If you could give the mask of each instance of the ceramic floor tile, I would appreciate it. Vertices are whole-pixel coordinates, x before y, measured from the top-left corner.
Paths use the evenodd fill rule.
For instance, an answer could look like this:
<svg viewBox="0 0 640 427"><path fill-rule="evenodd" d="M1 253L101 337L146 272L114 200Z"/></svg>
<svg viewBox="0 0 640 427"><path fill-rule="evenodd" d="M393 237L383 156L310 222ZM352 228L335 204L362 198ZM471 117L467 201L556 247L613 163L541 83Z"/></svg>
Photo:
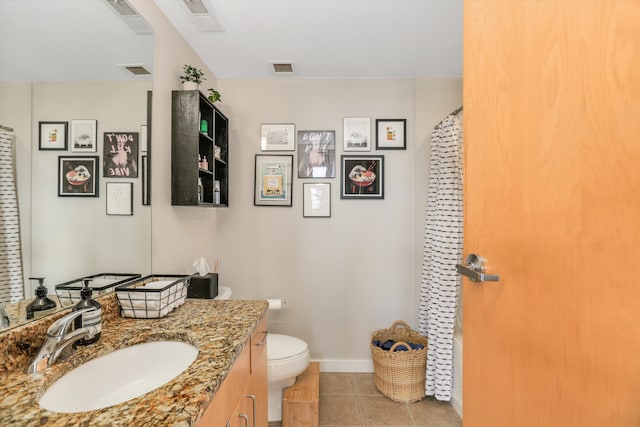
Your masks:
<svg viewBox="0 0 640 427"><path fill-rule="evenodd" d="M320 394L342 394L353 395L356 393L355 380L355 374L351 373L324 373L320 372L320 383L319 388Z"/></svg>
<svg viewBox="0 0 640 427"><path fill-rule="evenodd" d="M373 374L367 373L357 373L352 375L354 375L356 390L357 395L382 395L377 389L374 383L374 378Z"/></svg>
<svg viewBox="0 0 640 427"><path fill-rule="evenodd" d="M397 427L414 426L413 421L405 404L395 402L383 396L358 396L358 402L360 406L362 421L362 426L392 426Z"/></svg>
<svg viewBox="0 0 640 427"><path fill-rule="evenodd" d="M462 427L462 422L459 416L453 407L447 402L441 402L432 397L428 397L419 402L408 404L407 407L414 420L416 427Z"/></svg>
<svg viewBox="0 0 640 427"><path fill-rule="evenodd" d="M319 426L361 426L359 409L356 395L351 396L347 395L320 395L319 408Z"/></svg>

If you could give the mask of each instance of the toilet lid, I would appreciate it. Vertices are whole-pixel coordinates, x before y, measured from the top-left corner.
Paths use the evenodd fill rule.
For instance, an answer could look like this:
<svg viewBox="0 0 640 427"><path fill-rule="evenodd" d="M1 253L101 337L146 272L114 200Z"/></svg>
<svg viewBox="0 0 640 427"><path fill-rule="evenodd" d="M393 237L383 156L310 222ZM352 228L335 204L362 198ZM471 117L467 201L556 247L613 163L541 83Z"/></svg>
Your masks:
<svg viewBox="0 0 640 427"><path fill-rule="evenodd" d="M273 360L284 359L296 356L307 351L307 343L304 341L295 337L284 335L268 333L267 338L267 360Z"/></svg>

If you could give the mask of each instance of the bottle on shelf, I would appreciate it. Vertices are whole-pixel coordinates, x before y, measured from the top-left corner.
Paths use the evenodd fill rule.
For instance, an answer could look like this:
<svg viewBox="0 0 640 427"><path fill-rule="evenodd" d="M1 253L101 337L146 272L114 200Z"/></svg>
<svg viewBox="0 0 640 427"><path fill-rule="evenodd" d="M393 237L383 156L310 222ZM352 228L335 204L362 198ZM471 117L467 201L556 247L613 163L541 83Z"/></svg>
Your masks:
<svg viewBox="0 0 640 427"><path fill-rule="evenodd" d="M202 162L201 164L201 168L207 170L208 170L208 162L206 156L203 156Z"/></svg>
<svg viewBox="0 0 640 427"><path fill-rule="evenodd" d="M102 322L101 311L101 305L92 298L92 289L89 285L91 279L84 279L84 284L81 290L81 300L73 307L72 312L86 308L95 308L95 310L86 312L76 318L74 324L76 330L83 327L95 326L98 332L91 338L83 338L78 341L78 345L88 345L98 341L101 335L101 326Z"/></svg>
<svg viewBox="0 0 640 427"><path fill-rule="evenodd" d="M220 181L218 180L216 180L214 186L214 203L216 204L220 204Z"/></svg>
<svg viewBox="0 0 640 427"><path fill-rule="evenodd" d="M203 202L204 192L204 187L201 178L198 178L198 202L201 203Z"/></svg>

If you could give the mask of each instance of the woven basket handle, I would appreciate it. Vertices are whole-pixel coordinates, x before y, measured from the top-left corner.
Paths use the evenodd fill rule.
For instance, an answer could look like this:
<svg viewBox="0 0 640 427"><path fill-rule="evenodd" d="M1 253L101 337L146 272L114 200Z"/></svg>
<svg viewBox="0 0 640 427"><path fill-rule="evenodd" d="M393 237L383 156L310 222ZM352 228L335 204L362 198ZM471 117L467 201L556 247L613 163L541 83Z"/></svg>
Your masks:
<svg viewBox="0 0 640 427"><path fill-rule="evenodd" d="M392 346L389 350L389 352L393 352L398 346L403 345L408 349L406 350L412 350L412 349L407 342L396 342L396 343L392 345Z"/></svg>
<svg viewBox="0 0 640 427"><path fill-rule="evenodd" d="M398 326L402 326L403 327L407 330L409 331L410 329L409 325L405 322L401 320L397 320L392 324L390 328L391 330L395 330Z"/></svg>

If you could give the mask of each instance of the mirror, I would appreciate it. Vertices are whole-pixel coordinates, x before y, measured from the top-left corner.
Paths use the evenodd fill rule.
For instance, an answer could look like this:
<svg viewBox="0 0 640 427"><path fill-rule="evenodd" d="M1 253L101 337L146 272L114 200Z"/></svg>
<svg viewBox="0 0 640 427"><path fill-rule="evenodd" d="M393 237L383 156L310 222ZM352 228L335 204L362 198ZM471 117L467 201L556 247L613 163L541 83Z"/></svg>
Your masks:
<svg viewBox="0 0 640 427"><path fill-rule="evenodd" d="M151 274L151 206L142 203L142 164L148 160L149 147L144 138L145 131L150 135L150 95L152 87L151 75L133 75L124 65L137 66L152 72L153 36L149 34L136 34L105 0L2 0L0 7L0 124L15 129L15 159L24 279L24 301L4 305L8 312L19 311L33 298L37 283L29 283L28 277L45 277L49 295L55 295L55 285L92 275L112 273ZM65 168L81 159L92 160L96 167L92 172L96 184L94 192L79 191L65 188ZM137 154L128 153L127 172L106 176L112 157L117 156L118 145L104 144L108 134L137 135ZM66 122L67 149L42 149L41 122ZM96 125L88 131L92 147L75 146L71 137L86 133L86 122ZM116 209L107 214L107 203ZM18 321L10 324L10 329L24 322ZM125 186L106 183L128 183Z"/></svg>

